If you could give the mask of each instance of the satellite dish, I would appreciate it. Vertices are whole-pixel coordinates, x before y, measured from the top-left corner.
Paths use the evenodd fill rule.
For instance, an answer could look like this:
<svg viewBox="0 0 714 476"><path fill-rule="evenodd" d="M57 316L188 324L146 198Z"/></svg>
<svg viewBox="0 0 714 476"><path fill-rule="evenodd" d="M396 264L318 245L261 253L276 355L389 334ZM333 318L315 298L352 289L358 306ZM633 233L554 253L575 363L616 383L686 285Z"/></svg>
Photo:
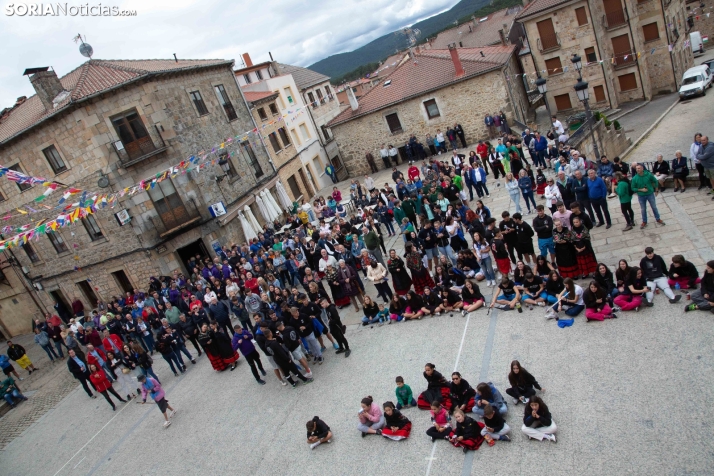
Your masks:
<svg viewBox="0 0 714 476"><path fill-rule="evenodd" d="M93 54L93 48L88 43L82 42L79 48L79 52L84 56L91 59L91 58Z"/></svg>
<svg viewBox="0 0 714 476"><path fill-rule="evenodd" d="M97 185L101 188L105 188L109 186L109 180L107 176L102 174L98 180Z"/></svg>

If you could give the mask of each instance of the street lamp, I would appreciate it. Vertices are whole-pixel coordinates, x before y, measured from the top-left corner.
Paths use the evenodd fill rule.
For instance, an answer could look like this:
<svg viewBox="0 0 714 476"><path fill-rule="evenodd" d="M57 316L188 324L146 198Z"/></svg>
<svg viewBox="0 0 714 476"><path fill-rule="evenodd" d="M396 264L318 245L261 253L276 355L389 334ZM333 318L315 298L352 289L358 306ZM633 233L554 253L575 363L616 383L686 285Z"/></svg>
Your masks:
<svg viewBox="0 0 714 476"><path fill-rule="evenodd" d="M549 121L551 120L552 116L546 94L547 90L546 79L539 76L535 83L540 94L543 96L545 105L549 116Z"/></svg>
<svg viewBox="0 0 714 476"><path fill-rule="evenodd" d="M586 123L593 142L593 147L597 163L600 163L600 155L599 150L592 125L592 116L588 100L589 98L588 83L583 81L581 72L582 68L582 64L581 57L574 53L571 61L578 72L579 76L578 81L574 87L578 98L584 105L586 117Z"/></svg>
<svg viewBox="0 0 714 476"><path fill-rule="evenodd" d="M226 157L227 156L221 156L221 157L218 163L224 173L222 176L216 176L215 180L217 181L215 182L221 182L225 177L229 175L230 170L230 166Z"/></svg>

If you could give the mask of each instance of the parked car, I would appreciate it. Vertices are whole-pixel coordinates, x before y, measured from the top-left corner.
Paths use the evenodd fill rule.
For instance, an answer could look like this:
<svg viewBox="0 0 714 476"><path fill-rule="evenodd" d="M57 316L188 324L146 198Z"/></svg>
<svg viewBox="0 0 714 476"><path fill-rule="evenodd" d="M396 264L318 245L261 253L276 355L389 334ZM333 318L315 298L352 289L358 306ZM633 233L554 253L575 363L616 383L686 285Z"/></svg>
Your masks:
<svg viewBox="0 0 714 476"><path fill-rule="evenodd" d="M712 74L710 68L705 65L701 65L690 68L684 73L679 93L680 100L692 97L696 95L700 95L704 96L706 93L706 89L712 85Z"/></svg>
<svg viewBox="0 0 714 476"><path fill-rule="evenodd" d="M690 32L689 34L692 50L695 55L704 53L704 49L702 36L700 32L696 31L697 32Z"/></svg>

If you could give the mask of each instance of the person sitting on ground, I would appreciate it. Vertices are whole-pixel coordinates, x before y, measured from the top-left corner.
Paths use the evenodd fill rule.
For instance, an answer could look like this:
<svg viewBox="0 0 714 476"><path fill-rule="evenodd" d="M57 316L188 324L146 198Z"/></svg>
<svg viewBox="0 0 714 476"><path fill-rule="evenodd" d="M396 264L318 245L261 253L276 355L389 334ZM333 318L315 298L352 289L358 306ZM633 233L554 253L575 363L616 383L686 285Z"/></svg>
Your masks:
<svg viewBox="0 0 714 476"><path fill-rule="evenodd" d="M628 274L624 276L624 282L622 288L622 292L614 298L614 304L618 306L622 311L628 311L632 310L639 311L639 307L642 305L645 294L650 290L648 286L642 270L639 267L629 268Z"/></svg>
<svg viewBox="0 0 714 476"><path fill-rule="evenodd" d="M362 319L362 326L370 325L372 328L375 323L384 324L379 319L379 306L368 296L364 297L363 309L364 315Z"/></svg>
<svg viewBox="0 0 714 476"><path fill-rule="evenodd" d="M428 385L427 389L418 396L417 405L420 409L429 410L432 401L440 400L443 406L449 410L452 405L449 384L441 373L435 370L435 365L431 363L426 363L423 375L427 381Z"/></svg>
<svg viewBox="0 0 714 476"><path fill-rule="evenodd" d="M685 307L685 312L696 310L707 310L712 311L714 308L714 260L711 260L706 263L706 268L701 281L699 289L691 293L690 297L693 302Z"/></svg>
<svg viewBox="0 0 714 476"><path fill-rule="evenodd" d="M407 294L405 303L406 307L403 312L403 317L407 320L421 319L423 317L424 313L423 309L424 305L424 301L414 290L410 290Z"/></svg>
<svg viewBox="0 0 714 476"><path fill-rule="evenodd" d="M453 432L453 430L450 424L451 418L449 413L441 404L440 400L436 400L431 403L431 418L432 426L427 429L426 433L431 439L434 442L439 439L449 440Z"/></svg>
<svg viewBox="0 0 714 476"><path fill-rule="evenodd" d="M409 437L411 430L411 421L399 411L391 401L388 401L383 404L384 415L386 423L384 428L376 432L387 438L396 441L405 439Z"/></svg>
<svg viewBox="0 0 714 476"><path fill-rule="evenodd" d="M509 279L507 275L504 275L498 285L499 292L494 292L490 307L493 308L497 303L500 310L510 310L514 309L521 298L519 289L511 279Z"/></svg>
<svg viewBox="0 0 714 476"><path fill-rule="evenodd" d="M677 254L671 258L672 263L669 269L669 275L668 284L672 287L679 285L680 289L696 289L701 280L697 270L693 263L685 260L684 256Z"/></svg>
<svg viewBox="0 0 714 476"><path fill-rule="evenodd" d="M570 277L563 280L564 287L563 291L558 296L559 301L550 308L547 315L547 319L559 319L558 313L565 309L565 314L571 318L576 316L586 308L583 299L583 289L578 285L574 284L574 282Z"/></svg>
<svg viewBox="0 0 714 476"><path fill-rule="evenodd" d="M473 413L482 417L484 416L484 407L489 404L503 416L505 416L508 409L507 404L503 398L502 394L497 389L492 382L480 382L476 388L475 405L473 409Z"/></svg>
<svg viewBox="0 0 714 476"><path fill-rule="evenodd" d="M358 414L359 423L357 429L360 431L363 438L370 434L380 434L378 433L386 424L386 420L379 406L373 400L372 396L367 396L361 400L361 409Z"/></svg>
<svg viewBox="0 0 714 476"><path fill-rule="evenodd" d="M529 439L534 438L540 441L547 439L556 444L555 432L557 431L557 427L547 406L540 397L535 395L525 407L524 412L522 431Z"/></svg>
<svg viewBox="0 0 714 476"><path fill-rule="evenodd" d="M483 306L485 302L485 298L481 293L479 287L470 280L467 280L464 284L464 286L461 291L461 295L463 300L463 304L462 315L466 316L467 314L472 312Z"/></svg>
<svg viewBox="0 0 714 476"><path fill-rule="evenodd" d="M431 288L427 287L424 290L423 300L424 304L422 310L425 314L433 316L439 316L443 310L441 298L440 294L431 290Z"/></svg>
<svg viewBox="0 0 714 476"><path fill-rule="evenodd" d="M586 318L588 321L593 320L603 321L604 319L617 318L617 316L610 307L607 302L608 300L608 293L594 280L589 283L587 290L584 291L583 298L586 307L585 312Z"/></svg>
<svg viewBox="0 0 714 476"><path fill-rule="evenodd" d="M417 406L417 403L413 396L413 394L410 386L405 383L403 377L397 376L395 380L397 387L395 391L397 399L397 403L396 408L400 410L403 408L407 408L411 406Z"/></svg>
<svg viewBox="0 0 714 476"><path fill-rule="evenodd" d="M545 284L540 276L535 276L532 271L525 272L523 283L518 288L520 293L522 294L521 300L531 308L535 305L540 306L545 306L546 299L545 288Z"/></svg>
<svg viewBox="0 0 714 476"><path fill-rule="evenodd" d="M523 368L518 360L511 361L511 370L508 376L509 383L512 384L510 388L506 389L506 393L514 399L514 404L524 403L527 404L530 398L537 394L535 388L545 393L545 389L541 387L535 378L527 370Z"/></svg>
<svg viewBox="0 0 714 476"><path fill-rule="evenodd" d="M671 303L678 303L681 299L681 295L675 296L668 283L668 271L665 263L662 257L655 254L653 247L645 247L645 255L640 262L640 267L643 271L645 277L647 281L647 285L651 290L646 295L647 302L652 303L655 287L662 290Z"/></svg>
<svg viewBox="0 0 714 476"><path fill-rule="evenodd" d="M449 385L450 389L450 395L452 402L452 410L459 409L467 413L471 412L476 403L475 401L476 391L471 386L468 381L463 378L459 372L453 372L451 377L452 379Z"/></svg>
<svg viewBox="0 0 714 476"><path fill-rule="evenodd" d="M324 443L330 443L331 438L333 436L329 426L317 416L314 416L313 419L306 423L307 433L307 442L310 446L310 449L314 449L318 446Z"/></svg>
<svg viewBox="0 0 714 476"><path fill-rule="evenodd" d="M14 378L7 376L0 384L0 394L10 406L10 408L15 408L16 404L14 399L20 399L20 401L26 401L29 399L23 395L15 382Z"/></svg>
<svg viewBox="0 0 714 476"><path fill-rule="evenodd" d="M406 301L402 297L397 294L394 294L390 302L389 310L390 322L393 321L399 322L405 319L403 315L406 309Z"/></svg>
<svg viewBox="0 0 714 476"><path fill-rule="evenodd" d="M496 441L496 440L510 442L510 437L506 434L510 432L510 428L501 414L497 411L489 404L484 407L484 423L485 427L481 430L481 434L485 439L489 446L494 446Z"/></svg>
<svg viewBox="0 0 714 476"><path fill-rule="evenodd" d="M474 451L478 449L484 440L483 436L480 434L485 425L470 418L461 410L456 410L454 413L454 418L456 421L456 427L449 440L453 446L462 448L464 453L467 453L469 450Z"/></svg>
<svg viewBox="0 0 714 476"><path fill-rule="evenodd" d="M455 291L446 288L442 288L440 292L442 300L442 307L445 312L447 311L450 312L457 311L463 307L463 302L460 294Z"/></svg>

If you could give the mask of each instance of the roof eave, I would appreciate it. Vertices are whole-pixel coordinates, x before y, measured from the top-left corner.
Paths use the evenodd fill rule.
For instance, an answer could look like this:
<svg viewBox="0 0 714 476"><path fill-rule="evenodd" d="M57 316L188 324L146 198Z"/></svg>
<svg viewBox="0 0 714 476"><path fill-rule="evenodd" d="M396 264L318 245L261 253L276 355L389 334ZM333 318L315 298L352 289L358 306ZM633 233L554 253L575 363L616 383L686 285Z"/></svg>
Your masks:
<svg viewBox="0 0 714 476"><path fill-rule="evenodd" d="M229 65L233 66L234 60L227 60L223 62L207 65L196 65L189 67L174 70L166 71L149 72L122 83L84 97L78 100L71 99L67 104L58 109L58 110L14 134L0 143L0 147L6 145L14 139L42 124L46 121L69 109L73 105L79 104L104 94L109 93L138 81L160 75L206 68Z"/></svg>
<svg viewBox="0 0 714 476"><path fill-rule="evenodd" d="M519 15L515 17L514 21L521 22L525 20L530 20L536 17L550 13L561 8L565 4L570 3L577 0L564 0L557 4L542 10L536 12L528 13L522 16Z"/></svg>

